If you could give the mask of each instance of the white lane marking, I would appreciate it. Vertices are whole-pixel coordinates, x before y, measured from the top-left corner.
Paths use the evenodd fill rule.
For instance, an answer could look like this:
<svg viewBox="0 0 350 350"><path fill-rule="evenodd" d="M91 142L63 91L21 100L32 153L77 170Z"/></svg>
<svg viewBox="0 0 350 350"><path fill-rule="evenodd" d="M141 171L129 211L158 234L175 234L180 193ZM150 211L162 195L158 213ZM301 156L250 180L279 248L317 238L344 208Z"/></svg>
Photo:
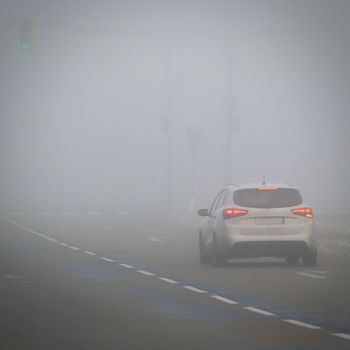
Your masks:
<svg viewBox="0 0 350 350"><path fill-rule="evenodd" d="M229 304L239 304L239 303L231 299L226 298L218 295L211 295L211 298L213 298L222 302Z"/></svg>
<svg viewBox="0 0 350 350"><path fill-rule="evenodd" d="M305 323L297 320L289 319L285 319L282 321L284 321L291 324L304 327L310 329L322 329L321 327L313 325L314 324Z"/></svg>
<svg viewBox="0 0 350 350"><path fill-rule="evenodd" d="M124 267L127 268L131 269L134 268L134 267L128 264L123 263L119 263L119 265Z"/></svg>
<svg viewBox="0 0 350 350"><path fill-rule="evenodd" d="M160 277L159 279L168 283L173 284L177 284L180 283L172 279L164 277Z"/></svg>
<svg viewBox="0 0 350 350"><path fill-rule="evenodd" d="M208 293L207 291L199 289L195 287L191 286L184 286L183 288L193 291L194 292L201 293L205 294L203 293Z"/></svg>
<svg viewBox="0 0 350 350"><path fill-rule="evenodd" d="M100 257L100 259L108 262L115 262L115 260L105 257Z"/></svg>
<svg viewBox="0 0 350 350"><path fill-rule="evenodd" d="M6 221L16 226L39 237L43 238L47 240L52 241L53 238L50 237L44 234L38 232L34 230L28 228L24 226L19 224L12 220L4 216L2 218Z"/></svg>
<svg viewBox="0 0 350 350"><path fill-rule="evenodd" d="M348 340L350 340L350 334L342 333L331 333L332 335Z"/></svg>
<svg viewBox="0 0 350 350"><path fill-rule="evenodd" d="M86 254L92 256L96 256L97 254L93 252L89 251L82 251Z"/></svg>
<svg viewBox="0 0 350 350"><path fill-rule="evenodd" d="M68 246L69 248L76 251L80 251L81 249L77 247L73 246Z"/></svg>
<svg viewBox="0 0 350 350"><path fill-rule="evenodd" d="M276 316L276 314L257 308L253 307L244 307L244 309L260 314L264 315L265 316Z"/></svg>
<svg viewBox="0 0 350 350"><path fill-rule="evenodd" d="M320 270L312 270L308 271L308 273L317 274L328 274L329 272L330 271Z"/></svg>
<svg viewBox="0 0 350 350"><path fill-rule="evenodd" d="M297 272L296 273L296 274L306 277L314 279L327 279L327 277L325 276L317 275L309 273Z"/></svg>
<svg viewBox="0 0 350 350"><path fill-rule="evenodd" d="M57 240L53 238L47 237L46 239L52 242L58 243L58 240Z"/></svg>
<svg viewBox="0 0 350 350"><path fill-rule="evenodd" d="M70 246L66 243L62 242L58 244L62 245L60 246L64 246L66 247Z"/></svg>
<svg viewBox="0 0 350 350"><path fill-rule="evenodd" d="M143 270L137 270L138 272L147 276L153 276L156 274Z"/></svg>
<svg viewBox="0 0 350 350"><path fill-rule="evenodd" d="M160 239L156 237L150 237L149 240L155 242L162 242L165 240L161 239Z"/></svg>

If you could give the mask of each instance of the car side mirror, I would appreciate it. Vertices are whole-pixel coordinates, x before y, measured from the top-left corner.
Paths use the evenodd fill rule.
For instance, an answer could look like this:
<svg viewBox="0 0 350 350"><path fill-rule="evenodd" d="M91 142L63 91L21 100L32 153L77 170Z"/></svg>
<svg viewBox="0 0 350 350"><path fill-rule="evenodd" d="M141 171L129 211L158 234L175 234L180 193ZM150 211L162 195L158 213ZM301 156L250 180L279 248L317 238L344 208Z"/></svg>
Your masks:
<svg viewBox="0 0 350 350"><path fill-rule="evenodd" d="M209 216L209 212L208 209L199 209L197 212L198 215L204 217L205 217Z"/></svg>

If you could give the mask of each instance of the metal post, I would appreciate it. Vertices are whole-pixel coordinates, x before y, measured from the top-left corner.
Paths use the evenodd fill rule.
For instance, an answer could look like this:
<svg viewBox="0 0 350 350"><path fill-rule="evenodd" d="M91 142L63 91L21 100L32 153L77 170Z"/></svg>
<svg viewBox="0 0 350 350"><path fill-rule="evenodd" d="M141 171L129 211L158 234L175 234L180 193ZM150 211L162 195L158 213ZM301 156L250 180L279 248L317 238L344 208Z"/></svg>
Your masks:
<svg viewBox="0 0 350 350"><path fill-rule="evenodd" d="M196 186L195 182L195 178L196 148L196 144L200 141L201 135L201 130L195 127L188 127L187 130L187 140L189 144L190 148L190 167L189 188L189 193L191 197L195 191Z"/></svg>
<svg viewBox="0 0 350 350"><path fill-rule="evenodd" d="M167 139L167 150L166 173L166 199L167 209L170 214L174 208L173 197L173 129L172 124L173 120L172 115L173 111L172 104L171 74L170 59L170 54L168 46L161 38L155 37L161 44L164 50L165 58L165 73L166 77L165 82L166 99L165 114L166 125Z"/></svg>
<svg viewBox="0 0 350 350"><path fill-rule="evenodd" d="M193 126L187 128L187 140L189 144L190 148L189 181L189 204L187 214L192 214L195 201L196 191L196 147L201 138L201 130L198 128Z"/></svg>
<svg viewBox="0 0 350 350"><path fill-rule="evenodd" d="M226 110L224 124L224 145L225 151L224 153L223 164L224 184L228 184L232 182L232 147L231 143L232 129L233 110L232 95L232 81L233 77L232 66L232 55L231 38L230 11L231 7L230 4L230 0L226 1L226 39L227 61L226 94Z"/></svg>
<svg viewBox="0 0 350 350"><path fill-rule="evenodd" d="M173 164L172 143L172 136L171 127L169 127L168 134L168 152L167 173L166 185L167 189L167 208L170 214L173 210L173 190L172 186L173 182Z"/></svg>

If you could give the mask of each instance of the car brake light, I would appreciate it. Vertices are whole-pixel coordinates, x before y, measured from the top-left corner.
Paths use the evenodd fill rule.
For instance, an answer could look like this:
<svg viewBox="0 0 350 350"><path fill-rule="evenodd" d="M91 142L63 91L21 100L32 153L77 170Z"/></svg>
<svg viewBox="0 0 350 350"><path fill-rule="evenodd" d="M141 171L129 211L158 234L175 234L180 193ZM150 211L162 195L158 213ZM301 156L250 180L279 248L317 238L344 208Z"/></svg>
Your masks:
<svg viewBox="0 0 350 350"><path fill-rule="evenodd" d="M291 210L293 214L301 216L304 216L308 218L313 218L313 212L311 208L296 208L298 209L293 209Z"/></svg>
<svg viewBox="0 0 350 350"><path fill-rule="evenodd" d="M229 219L234 218L245 215L248 213L248 210L232 208L228 208L230 209L224 209L223 212L223 218L225 219Z"/></svg>
<svg viewBox="0 0 350 350"><path fill-rule="evenodd" d="M258 188L257 189L257 190L268 191L274 191L278 189L275 187L260 187Z"/></svg>

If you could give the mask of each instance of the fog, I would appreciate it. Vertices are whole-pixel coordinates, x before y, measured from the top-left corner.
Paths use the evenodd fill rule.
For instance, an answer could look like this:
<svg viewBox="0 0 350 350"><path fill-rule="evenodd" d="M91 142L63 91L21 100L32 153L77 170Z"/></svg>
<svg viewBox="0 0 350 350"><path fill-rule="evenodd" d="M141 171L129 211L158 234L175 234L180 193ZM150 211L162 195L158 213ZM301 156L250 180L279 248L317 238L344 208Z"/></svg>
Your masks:
<svg viewBox="0 0 350 350"><path fill-rule="evenodd" d="M194 192L194 204L190 210L208 206L215 195L228 181L233 183L260 182L264 173L269 181L286 182L298 187L317 213L349 213L350 179L349 132L350 50L349 29L350 3L346 1L280 1L264 0L216 1L212 0L164 1L98 1L0 0L0 48L1 174L0 185L1 207L2 211L58 211L115 210L120 209L170 211L180 214L187 212ZM23 19L32 21L31 50L20 49L20 26ZM230 135L231 155L227 150L227 135ZM227 123L228 104L232 115L231 123ZM228 165L232 173L232 179L226 178Z"/></svg>

